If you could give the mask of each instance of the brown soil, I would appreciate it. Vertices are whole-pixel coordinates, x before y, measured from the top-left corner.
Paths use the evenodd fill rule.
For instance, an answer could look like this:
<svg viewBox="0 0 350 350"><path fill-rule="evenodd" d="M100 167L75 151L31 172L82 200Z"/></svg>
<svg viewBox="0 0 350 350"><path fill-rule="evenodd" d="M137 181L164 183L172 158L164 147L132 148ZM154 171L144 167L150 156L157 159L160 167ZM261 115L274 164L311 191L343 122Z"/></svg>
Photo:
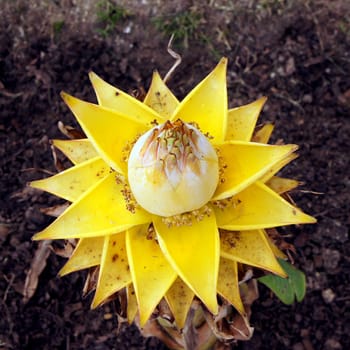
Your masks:
<svg viewBox="0 0 350 350"><path fill-rule="evenodd" d="M200 15L196 30L185 40L177 40L177 51L182 54L183 61L169 85L180 98L210 71L221 56L229 57L228 85L232 107L249 102L264 94L270 97L262 118L276 123L275 139L300 145L300 157L283 172L306 183L292 195L300 207L318 218L318 225L287 228L282 231L297 248L296 264L307 274L308 289L305 301L291 306L285 306L269 293L265 287L260 286L261 299L254 304L252 321L255 331L252 342L237 345L242 349L348 349L350 345L350 244L348 238L349 223L350 71L350 13L348 0L322 1L211 1L208 6L199 1L180 1L173 5L159 5L159 1L122 1L130 16L120 20L104 38L96 29L107 29L103 23L98 24L92 1L62 1L47 2L3 1L1 6L0 39L0 172L0 349L166 349L156 339L142 339L134 326L119 328L113 302L92 312L89 308L91 296L82 299L85 271L60 278L56 275L65 260L51 253L41 275L36 292L26 305L22 300L23 285L38 244L31 241L32 235L45 227L52 219L41 214L39 209L59 203L57 198L26 188L27 181L44 177L42 168L55 172L50 150L49 139L61 137L57 128L58 120L75 126L74 119L59 97L59 91L65 90L79 97L95 100L86 75L91 69L108 81L127 91L147 87L153 70L158 69L163 76L174 62L166 52L168 37L155 28L152 18L166 15L170 18L186 9Z"/></svg>

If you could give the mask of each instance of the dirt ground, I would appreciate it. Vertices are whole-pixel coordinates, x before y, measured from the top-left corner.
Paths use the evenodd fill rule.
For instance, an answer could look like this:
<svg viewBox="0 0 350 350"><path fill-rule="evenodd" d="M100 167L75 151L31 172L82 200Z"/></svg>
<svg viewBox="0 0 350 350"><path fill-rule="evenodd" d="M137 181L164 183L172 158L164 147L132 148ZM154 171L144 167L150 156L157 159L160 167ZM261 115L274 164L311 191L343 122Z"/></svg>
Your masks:
<svg viewBox="0 0 350 350"><path fill-rule="evenodd" d="M61 202L55 197L27 188L28 181L44 177L46 171L55 172L48 140L61 137L57 127L58 120L76 126L74 119L59 97L59 91L64 90L82 98L95 101L86 73L91 70L127 92L148 87L153 69L158 69L163 77L174 61L166 52L170 30L176 31L176 49L184 59L169 84L180 99L212 69L221 56L229 57L228 82L231 107L247 103L263 95L270 97L261 118L276 123L274 139L300 145L300 157L282 173L305 182L292 196L301 208L318 218L317 225L283 228L288 241L297 247L296 263L307 275L307 295L302 303L287 307L270 295L265 287L260 286L261 299L254 304L252 322L255 332L251 342L238 344L237 349L345 350L350 348L350 253L349 232L350 166L349 162L350 140L350 3L346 0L328 0L288 1L279 0L249 1L119 1L121 7L113 12L120 16L113 19L106 1L101 1L98 9L94 1L55 0L39 1L2 0L1 4L0 45L0 349L166 349L155 339L143 339L134 326L119 326L113 302L95 310L89 310L91 296L81 297L86 272L76 273L63 278L56 277L65 260L52 253L48 258L34 296L24 305L22 293L25 279L39 243L30 241L32 236L52 221L38 210Z"/></svg>

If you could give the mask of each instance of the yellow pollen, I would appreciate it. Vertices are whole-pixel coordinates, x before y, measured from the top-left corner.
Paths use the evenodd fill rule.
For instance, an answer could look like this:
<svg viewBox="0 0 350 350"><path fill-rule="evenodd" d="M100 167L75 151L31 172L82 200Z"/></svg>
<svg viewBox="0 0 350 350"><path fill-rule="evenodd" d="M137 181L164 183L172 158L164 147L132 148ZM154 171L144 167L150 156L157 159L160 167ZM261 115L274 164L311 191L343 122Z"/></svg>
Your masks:
<svg viewBox="0 0 350 350"><path fill-rule="evenodd" d="M138 206L138 205L131 191L129 186L125 180L124 176L120 174L116 174L116 180L117 184L120 184L124 186L121 190L125 203L126 207L126 209L132 213L135 213Z"/></svg>
<svg viewBox="0 0 350 350"><path fill-rule="evenodd" d="M192 226L194 220L198 222L201 221L206 217L204 216L210 216L212 212L212 209L207 205L206 205L199 209L198 209L188 212L168 217L164 217L162 218L162 222L169 227L169 228L174 226L178 227L183 226Z"/></svg>
<svg viewBox="0 0 350 350"><path fill-rule="evenodd" d="M231 207L235 207L241 203L241 200L238 199L233 196L220 200L217 200L211 201L211 204L218 208L223 210L224 209Z"/></svg>
<svg viewBox="0 0 350 350"><path fill-rule="evenodd" d="M225 173L228 166L227 165L224 161L222 155L221 157L220 151L217 147L216 149L216 152L218 156L219 168L219 181L220 183L224 183L225 181Z"/></svg>

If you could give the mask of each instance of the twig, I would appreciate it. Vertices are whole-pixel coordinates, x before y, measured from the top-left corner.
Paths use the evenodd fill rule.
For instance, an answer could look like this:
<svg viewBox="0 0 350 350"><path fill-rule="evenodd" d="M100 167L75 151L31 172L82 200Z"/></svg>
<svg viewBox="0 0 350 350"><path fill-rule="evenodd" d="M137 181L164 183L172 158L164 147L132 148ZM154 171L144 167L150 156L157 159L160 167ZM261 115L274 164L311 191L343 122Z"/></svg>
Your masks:
<svg viewBox="0 0 350 350"><path fill-rule="evenodd" d="M15 275L11 275L10 279L8 280L5 275L4 277L5 279L8 283L8 284L4 293L3 300L5 303L7 298L7 297L10 287L11 287L15 277Z"/></svg>
<svg viewBox="0 0 350 350"><path fill-rule="evenodd" d="M46 169L40 168L27 168L19 170L22 172L40 172L50 175L55 175L55 173Z"/></svg>
<svg viewBox="0 0 350 350"><path fill-rule="evenodd" d="M289 97L282 94L276 93L275 92L274 97L279 98L288 102L292 105L296 107L303 113L305 113L305 111L304 109L298 101L296 101Z"/></svg>
<svg viewBox="0 0 350 350"><path fill-rule="evenodd" d="M174 34L172 34L169 41L167 48L168 53L176 60L172 67L170 69L165 76L163 80L165 84L170 78L171 78L171 76L177 67L177 66L181 64L182 59L180 55L173 50L171 46L174 38Z"/></svg>
<svg viewBox="0 0 350 350"><path fill-rule="evenodd" d="M299 190L297 191L302 193L309 194L318 195L322 195L326 194L324 192L320 192L309 190Z"/></svg>

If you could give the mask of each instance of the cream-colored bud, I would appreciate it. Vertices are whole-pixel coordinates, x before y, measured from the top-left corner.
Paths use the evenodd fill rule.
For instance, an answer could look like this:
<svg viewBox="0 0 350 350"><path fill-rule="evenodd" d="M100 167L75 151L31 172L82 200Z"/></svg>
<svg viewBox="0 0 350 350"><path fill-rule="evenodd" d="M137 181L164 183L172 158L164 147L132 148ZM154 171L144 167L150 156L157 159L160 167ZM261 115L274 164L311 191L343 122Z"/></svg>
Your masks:
<svg viewBox="0 0 350 350"><path fill-rule="evenodd" d="M137 140L130 153L128 163L128 179L131 191L139 205L149 212L160 216L167 217L199 209L211 199L218 185L219 175L218 157L213 147L208 140L201 132L191 125L178 120L174 122L169 121L148 131Z"/></svg>

